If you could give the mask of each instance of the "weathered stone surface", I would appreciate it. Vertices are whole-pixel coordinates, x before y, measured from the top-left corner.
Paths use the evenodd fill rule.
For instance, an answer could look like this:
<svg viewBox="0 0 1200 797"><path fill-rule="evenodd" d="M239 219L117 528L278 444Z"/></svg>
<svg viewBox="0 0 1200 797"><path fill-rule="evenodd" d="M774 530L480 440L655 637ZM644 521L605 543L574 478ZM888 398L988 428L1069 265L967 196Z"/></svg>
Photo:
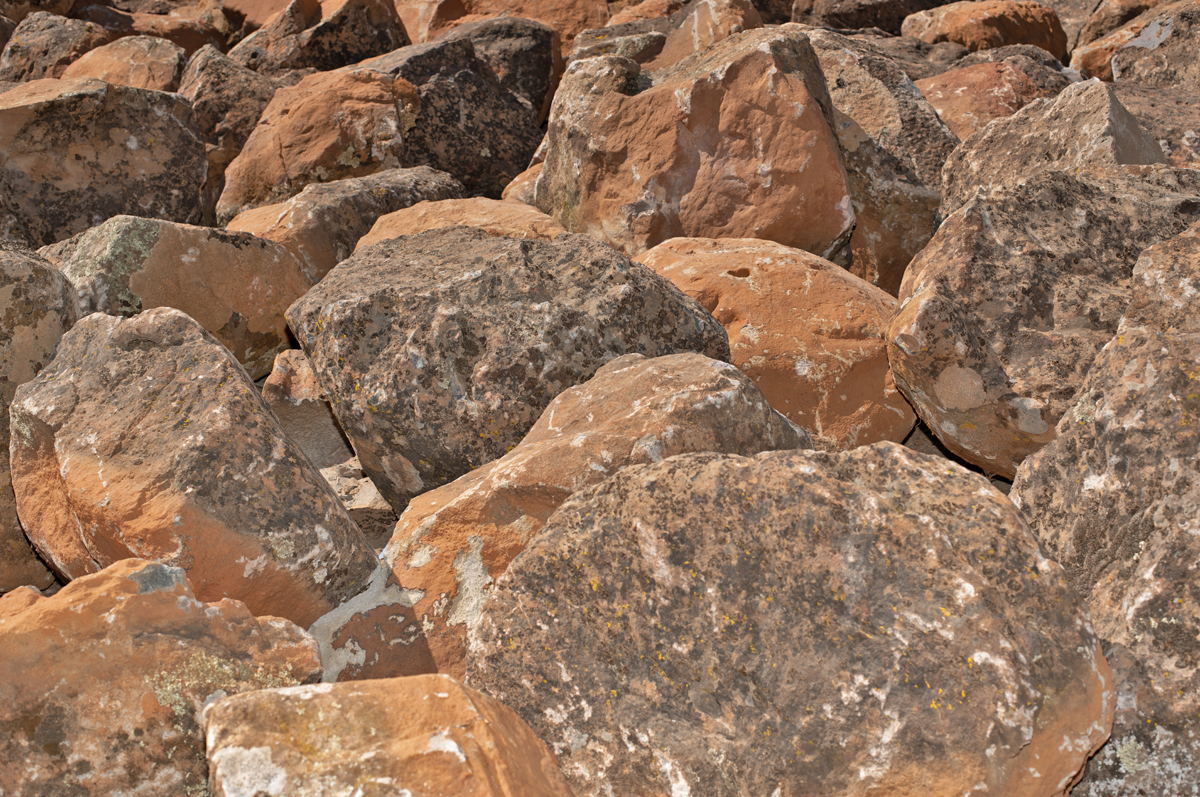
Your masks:
<svg viewBox="0 0 1200 797"><path fill-rule="evenodd" d="M955 68L971 66L982 63L1003 63L1021 72L1033 82L1047 97L1055 96L1073 83L1079 82L1080 78L1078 74L1068 69L1057 59L1041 48L1031 45L1019 44L978 51L966 55L955 63Z"/></svg>
<svg viewBox="0 0 1200 797"><path fill-rule="evenodd" d="M628 352L655 356L695 350L727 361L728 343L724 330L701 306L661 277L586 236L563 236L553 241L493 237L480 229L450 228L384 242L351 256L287 311L288 323L306 352L365 471L398 513L411 497L448 482L500 456L522 439L554 395L591 377L607 361Z"/></svg>
<svg viewBox="0 0 1200 797"><path fill-rule="evenodd" d="M602 55L612 55L630 59L640 64L648 63L661 53L668 34L673 28L670 16L660 17L607 25L603 28L584 31L576 38L567 58L568 66L575 61Z"/></svg>
<svg viewBox="0 0 1200 797"><path fill-rule="evenodd" d="M1200 3L1195 0L1182 0L1174 3L1164 3L1144 12L1109 34L1077 48L1072 53L1071 66L1087 77L1097 77L1103 80L1126 79L1157 87L1194 87L1200 61L1195 52L1195 29L1200 13Z"/></svg>
<svg viewBox="0 0 1200 797"><path fill-rule="evenodd" d="M66 279L47 262L32 253L13 246L0 244L0 594L26 584L42 589L53 583L53 576L31 548L18 519L11 483L9 460L9 406L19 385L32 379L50 362L59 339L77 320L74 293Z"/></svg>
<svg viewBox="0 0 1200 797"><path fill-rule="evenodd" d="M60 77L71 63L87 52L111 41L111 36L105 29L92 23L63 17L40 11L30 15L18 24L0 56L0 80L17 82Z"/></svg>
<svg viewBox="0 0 1200 797"><path fill-rule="evenodd" d="M229 597L244 601L255 614L276 614L305 626L360 590L374 567L375 556L322 477L283 430L235 359L195 322L177 310L156 307L127 320L94 313L61 338L55 359L36 379L19 387L13 405L12 482L22 523L37 550L64 579L76 578L128 557L153 559L186 569L201 600Z"/></svg>
<svg viewBox="0 0 1200 797"><path fill-rule="evenodd" d="M1157 88L1121 80L1112 84L1114 94L1139 123L1159 144L1168 162L1176 166L1200 168L1200 94L1185 88Z"/></svg>
<svg viewBox="0 0 1200 797"><path fill-rule="evenodd" d="M456 226L468 226L483 230L492 235L519 238L536 238L550 240L567 231L555 220L534 207L520 203L476 197L473 198L425 201L380 217L368 233L360 239L356 252L385 240L430 230Z"/></svg>
<svg viewBox="0 0 1200 797"><path fill-rule="evenodd" d="M299 350L288 350L277 354L272 370L263 385L262 398L275 414L288 437L295 442L317 468L323 469L345 462L355 455L336 422L326 395L317 382L306 356Z"/></svg>
<svg viewBox="0 0 1200 797"><path fill-rule="evenodd" d="M0 51L6 46L16 28L17 23L5 16L0 15Z"/></svg>
<svg viewBox="0 0 1200 797"><path fill-rule="evenodd" d="M594 486L624 467L694 451L752 454L762 451L811 447L808 435L773 410L750 379L734 366L692 352L649 359L633 354L609 362L591 380L558 394L523 440L503 457L414 500L404 512L382 557L388 570L383 591L376 586L311 626L325 653L327 680L372 678L421 672L413 666L429 666L459 678L464 673L468 634L491 587L562 502L573 493ZM428 651L428 659L412 655L412 650Z"/></svg>
<svg viewBox="0 0 1200 797"><path fill-rule="evenodd" d="M447 676L431 675L348 684L287 687L238 695L214 703L205 715L211 795L218 797L274 793L300 797L330 797L362 793L433 797L460 795L464 797L572 797L572 793L547 747L511 709Z"/></svg>
<svg viewBox="0 0 1200 797"><path fill-rule="evenodd" d="M530 167L516 177L507 185L502 193L502 199L518 202L532 206L536 206L536 180L542 169L542 163L540 162Z"/></svg>
<svg viewBox="0 0 1200 797"><path fill-rule="evenodd" d="M1063 62L1067 57L1067 38L1057 14L1049 7L1033 0L964 0L910 15L903 22L902 33L932 43L947 41L960 43L972 51L1014 44L1029 44L1041 47Z"/></svg>
<svg viewBox="0 0 1200 797"><path fill-rule="evenodd" d="M850 30L874 27L894 35L900 35L903 20L912 14L942 5L942 0L795 0L792 7L791 21L816 26Z"/></svg>
<svg viewBox="0 0 1200 797"><path fill-rule="evenodd" d="M624 470L598 487L570 497L499 581L472 639L467 682L513 707L558 754L564 772L579 794L705 795L782 794L1065 795L1092 750L1107 738L1116 695L1084 608L1013 506L982 479L951 464L883 442L842 454L779 451L751 458L695 453Z"/></svg>
<svg viewBox="0 0 1200 797"><path fill-rule="evenodd" d="M1129 298L1130 280L1137 255L1146 247L1173 236L1200 217L1200 173L1157 167L1135 176L1114 172L1040 172L1021 186L999 189L990 196L975 198L944 222L925 250L911 264L901 291L901 307L889 332L889 354L895 380L920 415L952 452L992 473L1010 478L1023 459L1055 438L1054 427L1066 411L1098 351L1111 337Z"/></svg>
<svg viewBox="0 0 1200 797"><path fill-rule="evenodd" d="M1059 19L1067 38L1067 51L1074 51L1079 41L1079 37L1082 30L1093 11L1097 6L1097 0L1039 0L1044 5L1050 8L1055 12Z"/></svg>
<svg viewBox="0 0 1200 797"><path fill-rule="evenodd" d="M28 15L39 12L44 12L62 16L67 14L71 10L74 0L3 0L0 4L0 14L16 23L23 21Z"/></svg>
<svg viewBox="0 0 1200 797"><path fill-rule="evenodd" d="M933 44L908 36L897 37L884 35L882 31L868 31L850 32L846 33L858 40L866 42L885 52L905 73L913 81L934 76L954 67L969 51L961 44L945 41Z"/></svg>
<svg viewBox="0 0 1200 797"><path fill-rule="evenodd" d="M686 4L686 0L643 0L624 7L610 17L606 27L614 27L625 23L650 19L665 18L676 12Z"/></svg>
<svg viewBox="0 0 1200 797"><path fill-rule="evenodd" d="M467 15L471 15L478 19L497 17L504 15L535 20L553 26L558 32L563 54L568 52L576 36L583 31L604 26L610 17L608 3L603 0L402 0L398 7L407 29L415 41L427 41L436 37L446 26Z"/></svg>
<svg viewBox="0 0 1200 797"><path fill-rule="evenodd" d="M978 64L951 70L935 77L916 81L917 86L937 111L940 118L960 139L965 140L980 130L993 120L1010 116L1032 101L1046 95L1023 73L1004 62Z"/></svg>
<svg viewBox="0 0 1200 797"><path fill-rule="evenodd" d="M668 69L688 57L701 52L734 34L763 27L762 19L754 5L748 0L692 0L670 18L671 26L667 31L662 50L646 64L649 70Z"/></svg>
<svg viewBox="0 0 1200 797"><path fill-rule="evenodd" d="M1101 0L1095 7L1079 35L1077 45L1083 45L1092 42L1112 32L1143 13L1159 5L1161 0Z"/></svg>
<svg viewBox="0 0 1200 797"><path fill-rule="evenodd" d="M253 617L243 603L227 600L206 604L198 600L182 569L130 558L98 573L78 579L49 598L24 588L0 597L0 722L6 730L0 745L0 787L5 793L38 797L205 793L205 742L195 717L207 700L239 692L310 682L320 678L321 666L311 636L281 617Z"/></svg>
<svg viewBox="0 0 1200 797"><path fill-rule="evenodd" d="M158 91L173 92L178 89L187 58L184 49L159 37L132 36L92 49L63 70L62 76L69 78L95 78L106 82Z"/></svg>
<svg viewBox="0 0 1200 797"><path fill-rule="evenodd" d="M1031 101L1019 111L990 125L967 140L951 154L943 169L942 213L948 216L976 195L1025 180L1040 171L1164 163L1166 159L1156 141L1119 102L1109 85L1095 79L1068 87L1055 98Z"/></svg>
<svg viewBox="0 0 1200 797"><path fill-rule="evenodd" d="M390 540L397 520L397 515L363 471L356 456L336 465L321 470L322 474L338 496L350 516L363 532L368 542L375 550L382 550Z"/></svg>
<svg viewBox="0 0 1200 797"><path fill-rule="evenodd" d="M222 0L223 9L240 22L243 28L251 32L259 29L289 5L290 0Z"/></svg>
<svg viewBox="0 0 1200 797"><path fill-rule="evenodd" d="M731 362L749 375L773 407L813 435L815 445L826 450L851 448L883 440L902 441L912 428L916 415L892 382L884 336L898 304L893 297L817 256L770 242L747 239L678 239L660 244L637 259L701 302L725 327L730 340Z"/></svg>
<svg viewBox="0 0 1200 797"><path fill-rule="evenodd" d="M178 14L163 14L134 12L130 13L105 5L90 4L76 11L75 15L107 29L113 38L143 35L163 38L183 48L189 57L204 46L210 45L223 50L225 46L225 36L214 25L212 20Z"/></svg>
<svg viewBox="0 0 1200 797"><path fill-rule="evenodd" d="M1194 298L1200 276L1200 225L1194 225L1179 235L1147 248L1141 253L1134 268L1130 303L1125 309L1124 322L1132 325L1154 327L1171 334L1200 332L1200 304Z"/></svg>
<svg viewBox="0 0 1200 797"><path fill-rule="evenodd" d="M852 202L834 131L833 109L817 57L799 27L746 31L727 38L695 58L648 79L634 62L613 55L576 62L568 66L551 111L546 159L536 184L536 204L571 231L588 233L634 256L672 237L754 237L775 241L841 261L854 225Z"/></svg>
<svg viewBox="0 0 1200 797"><path fill-rule="evenodd" d="M300 193L283 203L264 206L245 211L229 221L226 229L245 231L283 244L300 260L307 275L315 282L319 281L338 263L350 256L360 240L381 217L417 203L460 198L464 196L463 186L448 174L422 166L405 169L390 169L363 177L309 184Z"/></svg>

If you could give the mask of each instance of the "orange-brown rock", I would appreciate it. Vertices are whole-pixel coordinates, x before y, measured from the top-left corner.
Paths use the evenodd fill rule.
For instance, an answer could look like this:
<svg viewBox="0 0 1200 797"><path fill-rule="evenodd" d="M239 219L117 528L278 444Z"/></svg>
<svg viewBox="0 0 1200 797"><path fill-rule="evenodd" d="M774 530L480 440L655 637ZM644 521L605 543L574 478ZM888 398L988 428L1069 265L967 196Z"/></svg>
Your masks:
<svg viewBox="0 0 1200 797"><path fill-rule="evenodd" d="M1032 101L1046 95L1023 73L1004 62L976 64L948 71L938 76L917 81L916 85L937 111L940 117L960 139L964 140L983 128L992 120L1009 116Z"/></svg>
<svg viewBox="0 0 1200 797"><path fill-rule="evenodd" d="M1047 6L1032 0L963 0L912 14L905 19L902 25L902 33L930 43L948 41L962 44L972 51L1014 44L1033 44L1049 52L1061 61L1067 59L1067 38L1057 14Z"/></svg>
<svg viewBox="0 0 1200 797"><path fill-rule="evenodd" d="M345 684L286 687L237 695L214 703L205 714L211 794L215 797L238 797L269 794L309 797L370 794L427 797L574 797L551 752L524 722L507 706L446 676L428 675Z"/></svg>
<svg viewBox="0 0 1200 797"><path fill-rule="evenodd" d="M214 20L180 14L166 14L135 12L129 13L109 6L90 4L77 11L77 16L99 25L109 31L113 38L128 36L149 36L163 38L183 48L189 56L208 44L221 49L225 48L225 36L214 24Z"/></svg>
<svg viewBox="0 0 1200 797"><path fill-rule="evenodd" d="M76 0L3 0L0 4L0 14L17 24L33 13L44 12L62 16L68 14Z"/></svg>
<svg viewBox="0 0 1200 797"><path fill-rule="evenodd" d="M304 353L294 349L281 352L276 356L273 369L263 385L262 394L264 401L276 415L285 434L294 441L317 468L324 469L352 459L354 454L334 417L326 395L319 385Z"/></svg>
<svg viewBox="0 0 1200 797"><path fill-rule="evenodd" d="M661 51L645 65L648 70L668 69L691 55L701 52L734 34L762 27L763 21L754 5L748 0L693 0L671 17L671 27L667 34Z"/></svg>
<svg viewBox="0 0 1200 797"><path fill-rule="evenodd" d="M95 78L109 83L167 92L177 91L187 60L186 52L180 47L162 38L145 36L129 36L91 50L69 65L63 72L63 77Z"/></svg>
<svg viewBox="0 0 1200 797"><path fill-rule="evenodd" d="M260 28L289 5L290 0L221 0L224 11L238 21L243 28L251 32Z"/></svg>
<svg viewBox="0 0 1200 797"><path fill-rule="evenodd" d="M685 0L644 0L626 6L612 15L605 27L611 27L634 21L667 17L679 10L686 4Z"/></svg>
<svg viewBox="0 0 1200 797"><path fill-rule="evenodd" d="M791 21L804 24L844 30L867 29L873 28L896 36L900 34L903 21L909 15L941 5L943 0L795 0L792 5Z"/></svg>
<svg viewBox="0 0 1200 797"><path fill-rule="evenodd" d="M1160 4L1160 0L1102 0L1092 12L1078 37L1077 45L1085 45L1103 37L1144 13Z"/></svg>
<svg viewBox="0 0 1200 797"><path fill-rule="evenodd" d="M502 194L502 199L514 201L536 207L536 180L542 169L542 163L540 162L531 166L512 180L505 188Z"/></svg>
<svg viewBox="0 0 1200 797"><path fill-rule="evenodd" d="M206 702L241 692L311 682L320 678L321 667L312 638L293 623L277 617L255 617L238 601L200 602L180 568L129 558L95 574L78 579L49 598L27 588L0 597L0 723L6 730L0 741L0 792L14 795L104 797L120 794L202 794L206 785L205 739L196 719Z"/></svg>
<svg viewBox="0 0 1200 797"><path fill-rule="evenodd" d="M30 15L17 25L0 56L0 80L16 82L60 77L71 63L89 51L111 41L111 35L103 28L90 22L66 18L39 11Z"/></svg>
<svg viewBox="0 0 1200 797"><path fill-rule="evenodd" d="M359 240L356 251L385 240L428 230L456 226L468 226L484 230L490 234L503 237L552 239L566 231L556 220L535 208L522 203L475 197L472 198L425 201L380 217L368 233Z"/></svg>
<svg viewBox="0 0 1200 797"><path fill-rule="evenodd" d="M60 341L55 360L32 381L21 386L12 405L12 469L18 512L33 545L63 578L77 578L129 557L146 558L185 568L201 600L231 598L244 601L254 613L283 616L305 626L361 590L375 565L375 555L319 472L285 434L238 362L194 321L175 309L155 308L127 320L97 313L77 323Z"/></svg>
<svg viewBox="0 0 1200 797"><path fill-rule="evenodd" d="M552 26L557 30L563 53L569 52L573 40L582 31L604 26L610 17L608 5L604 0L396 0L397 9L413 42L425 42L436 38L458 20L469 15L476 19L490 18L505 15L535 20Z"/></svg>
<svg viewBox="0 0 1200 797"><path fill-rule="evenodd" d="M1195 32L1200 23L1200 3L1195 0L1182 0L1181 2L1165 3L1149 9L1110 33L1073 50L1070 66L1088 77L1097 77L1103 80L1124 79L1162 88L1191 88L1200 74L1200 60L1195 47Z"/></svg>

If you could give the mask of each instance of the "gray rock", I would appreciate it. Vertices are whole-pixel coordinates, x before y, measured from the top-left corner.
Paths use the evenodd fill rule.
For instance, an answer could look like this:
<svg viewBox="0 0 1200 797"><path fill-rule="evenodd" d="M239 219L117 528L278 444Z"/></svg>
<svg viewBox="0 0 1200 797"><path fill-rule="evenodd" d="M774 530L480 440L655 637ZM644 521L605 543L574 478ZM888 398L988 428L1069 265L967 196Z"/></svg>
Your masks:
<svg viewBox="0 0 1200 797"><path fill-rule="evenodd" d="M28 15L17 25L0 55L0 80L19 82L45 78L58 78L73 61L87 52L111 41L111 34L99 25L81 20L71 19L42 11Z"/></svg>

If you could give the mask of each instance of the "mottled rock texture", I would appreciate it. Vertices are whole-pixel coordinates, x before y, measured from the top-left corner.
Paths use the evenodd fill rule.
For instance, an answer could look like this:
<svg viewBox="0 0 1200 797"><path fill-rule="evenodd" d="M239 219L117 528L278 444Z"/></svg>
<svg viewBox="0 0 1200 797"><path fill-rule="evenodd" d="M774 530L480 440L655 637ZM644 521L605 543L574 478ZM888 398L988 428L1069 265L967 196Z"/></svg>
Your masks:
<svg viewBox="0 0 1200 797"><path fill-rule="evenodd" d="M1044 0L1042 4L1052 9L1059 19L1067 38L1067 51L1073 51L1079 43L1080 34L1093 11L1097 8L1098 0Z"/></svg>
<svg viewBox="0 0 1200 797"><path fill-rule="evenodd" d="M18 512L33 544L61 577L72 580L132 556L185 568L203 601L228 597L244 601L255 614L275 614L305 626L361 589L374 566L375 555L319 473L283 431L236 360L195 322L175 309L156 308L126 320L97 313L81 321L60 340L56 359L33 380L20 387L12 405L12 469Z"/></svg>
<svg viewBox="0 0 1200 797"><path fill-rule="evenodd" d="M791 21L817 26L851 30L874 27L893 35L900 35L903 21L909 15L930 9L942 4L942 0L795 0L792 6Z"/></svg>
<svg viewBox="0 0 1200 797"><path fill-rule="evenodd" d="M70 64L61 75L68 78L95 78L108 83L166 92L174 92L178 90L187 59L184 49L161 38L145 36L130 36L91 50Z"/></svg>
<svg viewBox="0 0 1200 797"><path fill-rule="evenodd" d="M1072 55L1071 66L1089 77L1128 80L1155 87L1194 87L1200 78L1200 56L1196 48L1197 30L1200 26L1200 1L1184 0L1183 2L1165 3L1146 11L1113 32L1077 49Z"/></svg>
<svg viewBox="0 0 1200 797"><path fill-rule="evenodd" d="M1046 96L1025 73L1004 62L977 64L956 69L915 82L917 86L937 111L940 118L963 141L983 129L991 121L1010 116L1032 101Z"/></svg>
<svg viewBox="0 0 1200 797"><path fill-rule="evenodd" d="M0 744L0 791L32 797L92 796L168 794L195 795L206 793L205 743L196 717L207 700L240 692L316 681L322 671L312 638L292 623L277 617L254 617L241 602L226 600L206 604L197 598L182 569L136 559L125 559L98 573L75 580L50 598L22 588L0 597L0 725L6 729Z"/></svg>
<svg viewBox="0 0 1200 797"><path fill-rule="evenodd" d="M667 69L725 39L734 34L762 27L762 18L750 0L693 0L670 17L670 27L666 30L662 48L646 65L649 70Z"/></svg>
<svg viewBox="0 0 1200 797"><path fill-rule="evenodd" d="M184 13L168 14L123 11L108 5L88 4L73 11L73 15L105 28L114 38L143 35L163 38L182 47L189 56L204 46L210 45L220 48L225 48L225 36L213 23L212 15L191 16Z"/></svg>
<svg viewBox="0 0 1200 797"><path fill-rule="evenodd" d="M354 454L334 418L326 395L319 385L304 353L298 350L287 350L277 355L273 367L262 388L262 398L277 417L284 432L304 453L317 468L324 469L352 459Z"/></svg>
<svg viewBox="0 0 1200 797"><path fill-rule="evenodd" d="M981 63L1003 63L1021 72L1039 87L1046 97L1054 96L1073 83L1080 82L1080 76L1067 68L1062 63L1040 47L1024 44L1017 44L992 49L982 50L966 54L954 64L955 68L971 66Z"/></svg>
<svg viewBox="0 0 1200 797"><path fill-rule="evenodd" d="M1116 97L1158 143L1170 164L1189 168L1200 168L1200 95L1187 88L1156 88L1126 81L1117 81L1111 84Z"/></svg>
<svg viewBox="0 0 1200 797"><path fill-rule="evenodd" d="M105 29L92 23L63 17L44 12L35 12L19 23L0 54L0 80L17 82L61 77L71 63L89 51L109 42L112 36Z"/></svg>
<svg viewBox="0 0 1200 797"><path fill-rule="evenodd" d="M1099 0L1078 36L1077 44L1083 45L1099 39L1160 4L1160 0Z"/></svg>
<svg viewBox="0 0 1200 797"><path fill-rule="evenodd" d="M695 453L625 470L566 501L499 581L472 639L467 682L513 707L556 752L565 774L580 795L773 794L1065 795L1090 753L1106 740L1114 706L1114 685L1083 606L1013 506L981 478L951 464L884 442L841 454L781 451L751 458Z"/></svg>
<svg viewBox="0 0 1200 797"><path fill-rule="evenodd" d="M910 15L903 22L902 33L932 43L947 41L960 43L972 51L1014 44L1029 44L1041 47L1063 62L1067 56L1067 37L1057 16L1051 8L1032 0L966 0L952 3Z"/></svg>
<svg viewBox="0 0 1200 797"><path fill-rule="evenodd" d="M864 41L884 51L905 73L912 81L933 76L954 67L957 62L969 54L968 49L961 44L946 41L932 44L911 36L888 36L879 31L866 30L846 33L857 40Z"/></svg>
<svg viewBox="0 0 1200 797"><path fill-rule="evenodd" d="M28 15L39 12L45 12L60 15L64 15L69 12L73 4L73 0L3 0L0 4L0 14L16 23L20 22Z"/></svg>
<svg viewBox="0 0 1200 797"><path fill-rule="evenodd" d="M350 516L363 532L369 543L376 550L382 550L391 538L398 516L363 471L356 456L336 465L321 470L322 474L338 496Z"/></svg>
<svg viewBox="0 0 1200 797"><path fill-rule="evenodd" d="M378 218L369 232L360 239L356 249L363 249L385 240L429 230L457 226L468 226L483 230L493 235L520 238L536 238L549 240L567 231L556 220L537 209L522 203L475 197L437 201L424 201Z"/></svg>
<svg viewBox="0 0 1200 797"><path fill-rule="evenodd" d="M569 52L574 38L585 30L602 27L608 21L610 14L608 4L603 0L398 0L397 8L413 42L424 42L435 38L446 29L459 23L502 16L531 19L556 28L563 53Z"/></svg>

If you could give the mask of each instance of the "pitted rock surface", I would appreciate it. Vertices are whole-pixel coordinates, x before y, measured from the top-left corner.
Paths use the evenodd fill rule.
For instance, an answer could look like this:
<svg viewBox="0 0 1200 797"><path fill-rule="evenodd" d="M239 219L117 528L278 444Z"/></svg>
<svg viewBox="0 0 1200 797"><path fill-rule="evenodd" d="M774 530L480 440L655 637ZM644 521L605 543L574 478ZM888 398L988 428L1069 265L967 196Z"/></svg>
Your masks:
<svg viewBox="0 0 1200 797"><path fill-rule="evenodd" d="M942 42L932 44L911 36L889 36L880 31L869 29L862 31L845 32L846 34L860 41L864 41L885 52L905 73L913 81L939 74L952 68L970 52L965 46L954 42Z"/></svg>
<svg viewBox="0 0 1200 797"><path fill-rule="evenodd" d="M1096 40L1116 30L1145 12L1159 5L1161 0L1099 0L1078 36L1078 44L1083 45Z"/></svg>
<svg viewBox="0 0 1200 797"><path fill-rule="evenodd" d="M17 82L61 77L70 64L91 50L110 42L112 37L104 28L89 22L67 18L44 12L37 12L27 17L18 24L0 56L0 80Z"/></svg>
<svg viewBox="0 0 1200 797"><path fill-rule="evenodd" d="M1030 44L1043 48L1061 61L1065 61L1067 56L1067 38L1057 14L1049 7L1033 0L963 0L912 14L904 20L901 31L904 36L912 36L930 43L946 41L960 43L972 51L1016 44Z"/></svg>
<svg viewBox="0 0 1200 797"><path fill-rule="evenodd" d="M262 388L262 397L277 417L286 435L300 447L312 463L319 469L335 466L352 458L354 454L337 424L324 391L320 387L303 351L291 349L277 354L273 367Z"/></svg>
<svg viewBox="0 0 1200 797"><path fill-rule="evenodd" d="M675 28L672 24L673 14L666 14L660 17L652 17L615 23L615 18L605 27L582 32L575 40L566 60L568 66L575 61L602 55L613 55L629 59L641 64L648 63L661 53L668 34Z"/></svg>
<svg viewBox="0 0 1200 797"><path fill-rule="evenodd" d="M356 251L363 249L385 240L430 230L458 226L470 226L500 237L552 239L566 231L557 221L534 207L520 203L477 197L436 201L424 201L379 217L370 231L359 240Z"/></svg>
<svg viewBox="0 0 1200 797"><path fill-rule="evenodd" d="M884 442L845 453L781 452L748 457L695 453L628 469L565 502L497 584L472 640L467 682L513 707L554 750L579 795L773 794L1065 795L1090 753L1107 738L1116 693L1084 607L1012 505L983 479L949 463Z"/></svg>
<svg viewBox="0 0 1200 797"><path fill-rule="evenodd" d="M1059 18L1060 22L1067 37L1067 51L1074 51L1078 45L1081 32L1098 4L1097 0L1045 0L1042 4L1052 9Z"/></svg>
<svg viewBox="0 0 1200 797"><path fill-rule="evenodd" d="M465 23L474 20L507 16L534 20L555 27L564 54L570 50L575 37L585 30L602 27L610 18L609 6L605 0L398 0L398 9L413 42L429 41L461 20Z"/></svg>
<svg viewBox="0 0 1200 797"><path fill-rule="evenodd" d="M368 475L399 513L412 496L442 485L504 454L522 438L556 394L591 377L607 361L628 352L655 356L694 350L728 361L728 342L724 330L701 306L661 277L586 236L561 236L554 241L500 238L469 228L450 228L383 242L353 255L287 311L288 322L309 359Z"/></svg>
<svg viewBox="0 0 1200 797"><path fill-rule="evenodd" d="M155 308L127 320L95 313L80 322L60 340L56 359L33 380L20 387L13 403L12 469L19 515L34 546L62 577L73 580L127 557L151 559L186 569L201 600L234 599L244 601L255 614L277 614L305 626L363 588L375 564L375 555L317 470L285 434L240 365L194 321L175 309Z"/></svg>
<svg viewBox="0 0 1200 797"><path fill-rule="evenodd" d="M104 28L115 38L143 35L162 38L181 46L189 56L204 46L211 45L220 48L225 48L225 36L214 26L211 14L205 19L183 14L161 14L138 12L126 12L105 5L89 4L72 12L77 16Z"/></svg>
<svg viewBox="0 0 1200 797"><path fill-rule="evenodd" d="M254 617L241 602L226 600L207 604L198 599L182 570L153 562L127 558L98 573L75 580L50 598L22 588L0 598L0 726L6 730L0 744L0 791L32 797L108 797L119 794L206 794L205 741L196 717L207 700L241 692L318 680L322 669L312 638L293 623L277 617Z"/></svg>
<svg viewBox="0 0 1200 797"><path fill-rule="evenodd" d="M1085 76L1109 80L1116 78L1131 79L1150 86L1183 88L1194 85L1197 60L1193 47L1189 52L1189 44L1194 44L1194 31L1200 4L1197 0L1182 0L1172 3L1163 3L1144 12L1110 33L1075 49L1072 53L1070 65ZM1123 66L1132 69L1134 74L1123 74Z"/></svg>
<svg viewBox="0 0 1200 797"><path fill-rule="evenodd" d="M1200 333L1200 303L1194 298L1200 291L1200 221L1180 234L1148 248L1141 253L1134 268L1130 301L1124 312L1124 322L1131 325L1153 327L1168 333Z"/></svg>
<svg viewBox="0 0 1200 797"><path fill-rule="evenodd" d="M791 21L815 26L849 30L875 28L893 35L899 36L904 19L909 15L942 5L942 0L795 0L792 9Z"/></svg>
<svg viewBox="0 0 1200 797"><path fill-rule="evenodd" d="M917 86L937 111L941 119L960 139L965 140L985 127L993 120L1008 117L1032 101L1046 96L1026 74L1002 61L997 63L982 63L958 68L917 82Z"/></svg>
<svg viewBox="0 0 1200 797"><path fill-rule="evenodd" d="M669 69L689 57L701 52L734 34L763 27L763 21L756 7L748 0L692 0L670 17L670 26L666 31L661 50L645 64L648 70Z"/></svg>
<svg viewBox="0 0 1200 797"><path fill-rule="evenodd" d="M71 63L63 72L63 77L92 77L108 83L166 92L174 92L178 90L187 59L184 49L159 37L130 36L93 49Z"/></svg>
<svg viewBox="0 0 1200 797"><path fill-rule="evenodd" d="M1151 87L1125 81L1116 81L1112 85L1116 97L1137 119L1139 123L1159 144L1168 162L1175 166L1190 168L1200 168L1200 96L1188 89Z"/></svg>

